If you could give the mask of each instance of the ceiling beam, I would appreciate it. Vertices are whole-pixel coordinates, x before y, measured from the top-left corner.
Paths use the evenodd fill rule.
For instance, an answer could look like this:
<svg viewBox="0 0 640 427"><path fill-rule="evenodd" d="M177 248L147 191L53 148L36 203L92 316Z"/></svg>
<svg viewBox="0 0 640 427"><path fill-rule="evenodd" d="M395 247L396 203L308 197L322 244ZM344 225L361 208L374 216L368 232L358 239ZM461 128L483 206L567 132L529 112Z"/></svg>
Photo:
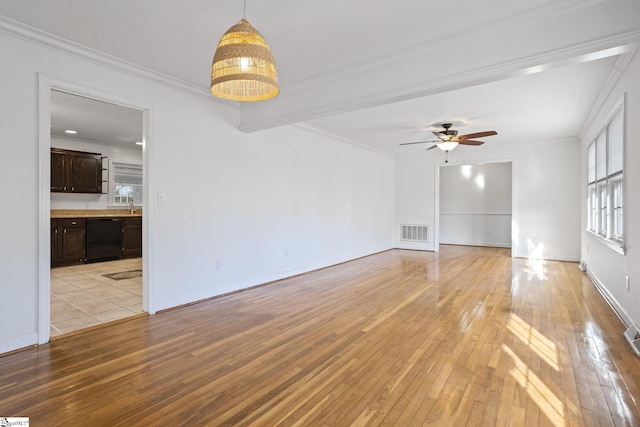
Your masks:
<svg viewBox="0 0 640 427"><path fill-rule="evenodd" d="M429 44L422 44L329 73L282 87L280 95L269 101L241 105L240 131L250 132L301 122L346 112L429 95L500 80L520 75L540 72L553 67L588 61L631 51L640 46L640 3L635 0L596 1L563 3L566 7L558 7L533 16L529 13L494 25L464 30L453 36L436 40Z"/></svg>

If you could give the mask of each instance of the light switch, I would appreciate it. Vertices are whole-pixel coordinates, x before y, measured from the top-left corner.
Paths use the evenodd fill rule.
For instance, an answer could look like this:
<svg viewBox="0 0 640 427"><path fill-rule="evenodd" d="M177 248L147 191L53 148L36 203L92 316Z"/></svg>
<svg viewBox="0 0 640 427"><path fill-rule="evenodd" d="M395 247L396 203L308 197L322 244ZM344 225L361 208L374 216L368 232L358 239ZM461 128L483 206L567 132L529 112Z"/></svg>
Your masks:
<svg viewBox="0 0 640 427"><path fill-rule="evenodd" d="M166 201L166 197L165 193L158 192L160 193L157 194L158 204L164 204Z"/></svg>

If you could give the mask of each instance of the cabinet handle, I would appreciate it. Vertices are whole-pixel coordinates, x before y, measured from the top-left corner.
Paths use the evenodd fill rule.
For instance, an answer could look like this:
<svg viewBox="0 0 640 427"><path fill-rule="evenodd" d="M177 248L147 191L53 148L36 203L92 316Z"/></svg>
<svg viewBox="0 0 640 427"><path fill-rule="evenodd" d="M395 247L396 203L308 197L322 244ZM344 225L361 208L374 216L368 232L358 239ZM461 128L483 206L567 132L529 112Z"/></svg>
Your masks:
<svg viewBox="0 0 640 427"><path fill-rule="evenodd" d="M58 234L58 229L55 229L54 232L54 234Z"/></svg>
<svg viewBox="0 0 640 427"><path fill-rule="evenodd" d="M67 233L67 229L64 229L63 233L66 234Z"/></svg>
<svg viewBox="0 0 640 427"><path fill-rule="evenodd" d="M75 187L73 185L71 188L71 191L75 191Z"/></svg>
<svg viewBox="0 0 640 427"><path fill-rule="evenodd" d="M64 185L63 190L66 191L67 189L66 185L65 187Z"/></svg>
<svg viewBox="0 0 640 427"><path fill-rule="evenodd" d="M78 223L76 221L72 221L71 223L72 225L76 225Z"/></svg>

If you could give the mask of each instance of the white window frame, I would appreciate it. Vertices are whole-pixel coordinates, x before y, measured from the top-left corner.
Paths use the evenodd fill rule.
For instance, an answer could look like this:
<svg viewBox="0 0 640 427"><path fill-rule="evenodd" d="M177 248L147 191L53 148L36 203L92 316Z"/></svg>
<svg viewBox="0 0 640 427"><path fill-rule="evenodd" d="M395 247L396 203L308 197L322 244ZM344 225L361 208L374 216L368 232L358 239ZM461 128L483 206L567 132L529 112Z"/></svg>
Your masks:
<svg viewBox="0 0 640 427"><path fill-rule="evenodd" d="M597 233L603 237L607 238L608 234L608 230L609 214L608 215L609 201L607 195L607 186L606 178L596 183L597 189L596 193L597 205Z"/></svg>
<svg viewBox="0 0 640 427"><path fill-rule="evenodd" d="M609 178L609 192L611 213L610 216L610 234L612 239L622 243L624 242L624 200L623 193L624 185L623 174L621 173Z"/></svg>
<svg viewBox="0 0 640 427"><path fill-rule="evenodd" d="M588 187L587 205L588 213L587 230L593 233L595 233L597 229L596 225L597 223L597 208L596 185L594 184L589 184Z"/></svg>
<svg viewBox="0 0 640 427"><path fill-rule="evenodd" d="M587 232L596 236L607 246L622 254L626 252L625 248L624 207L624 168L620 170L610 170L610 143L609 130L612 122L621 114L622 156L622 163L624 163L624 148L625 144L624 131L624 97L616 106L604 126L587 148L587 201L586 205L587 211ZM602 137L606 142L606 150L598 150L596 145L598 140L602 141ZM605 171L597 167L605 165ZM620 157L611 157L611 159L620 159ZM620 141L613 136L613 141ZM606 158L602 159L603 152ZM613 127L614 131L619 128Z"/></svg>

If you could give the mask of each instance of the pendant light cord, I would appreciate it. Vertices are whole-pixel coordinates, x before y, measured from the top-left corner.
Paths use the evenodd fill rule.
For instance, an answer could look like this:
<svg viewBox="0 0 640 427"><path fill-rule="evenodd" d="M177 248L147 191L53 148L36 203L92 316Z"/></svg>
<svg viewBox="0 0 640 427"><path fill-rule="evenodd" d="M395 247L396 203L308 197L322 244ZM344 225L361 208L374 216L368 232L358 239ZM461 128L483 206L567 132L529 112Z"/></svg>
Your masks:
<svg viewBox="0 0 640 427"><path fill-rule="evenodd" d="M244 0L243 18L244 19L246 19L246 0Z"/></svg>

